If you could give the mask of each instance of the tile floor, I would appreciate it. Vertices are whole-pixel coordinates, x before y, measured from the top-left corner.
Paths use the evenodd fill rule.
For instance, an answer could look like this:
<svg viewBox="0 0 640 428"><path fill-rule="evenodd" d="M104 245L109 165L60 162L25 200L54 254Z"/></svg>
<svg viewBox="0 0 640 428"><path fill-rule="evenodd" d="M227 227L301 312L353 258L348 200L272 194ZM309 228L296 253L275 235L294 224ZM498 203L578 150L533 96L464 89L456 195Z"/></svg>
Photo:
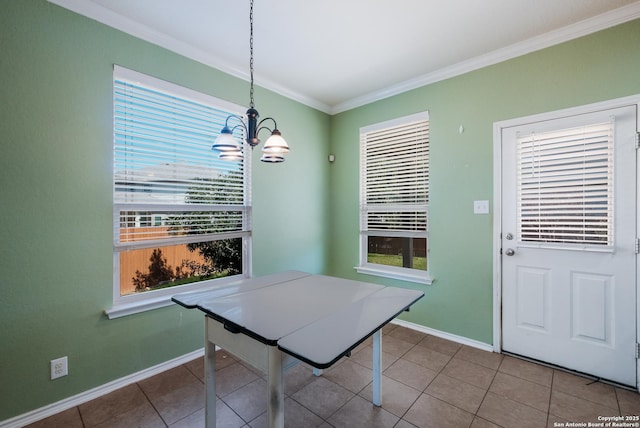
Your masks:
<svg viewBox="0 0 640 428"><path fill-rule="evenodd" d="M598 421L598 416L640 415L640 394L507 356L483 351L395 325L389 325L383 329L383 397L381 409L371 405L371 341L367 341L354 350L350 358L345 358L318 377L314 377L310 368L302 363L285 373L285 425L290 428L371 427L419 428L551 427L587 425ZM52 427L169 427L173 428L204 427L204 409L203 358L190 362L33 424L29 428ZM266 381L262 375L240 363L223 350L217 353L217 427L266 428Z"/></svg>

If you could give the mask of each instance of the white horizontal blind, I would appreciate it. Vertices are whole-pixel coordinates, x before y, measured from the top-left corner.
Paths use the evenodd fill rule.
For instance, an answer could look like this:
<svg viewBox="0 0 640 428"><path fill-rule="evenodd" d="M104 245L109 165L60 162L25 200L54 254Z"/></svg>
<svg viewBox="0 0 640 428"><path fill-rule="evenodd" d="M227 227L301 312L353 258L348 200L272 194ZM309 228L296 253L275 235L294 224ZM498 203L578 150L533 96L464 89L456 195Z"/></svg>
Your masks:
<svg viewBox="0 0 640 428"><path fill-rule="evenodd" d="M119 242L126 243L163 240L170 239L176 243L185 243L201 241L204 235L219 235L243 230L242 226L245 209L232 208L225 206L207 206L195 205L182 211L162 206L150 208L145 207L139 208L136 212L123 205L118 212L120 225Z"/></svg>
<svg viewBox="0 0 640 428"><path fill-rule="evenodd" d="M250 203L247 181L248 172L242 160L236 162L219 160L211 150L211 145L231 112L217 107L215 99L200 94L196 100L191 91L140 74L131 79L132 72L116 68L114 75L114 200L120 233L116 233L116 243L183 239L187 241L201 241L206 236L246 230L248 223L245 219Z"/></svg>
<svg viewBox="0 0 640 428"><path fill-rule="evenodd" d="M429 198L429 123L425 114L405 123L396 124L392 126L361 133L361 231L380 232L388 236L426 236L427 226L427 210Z"/></svg>
<svg viewBox="0 0 640 428"><path fill-rule="evenodd" d="M518 222L519 238L520 242L541 243L576 244L591 246L613 246L613 122L518 137Z"/></svg>

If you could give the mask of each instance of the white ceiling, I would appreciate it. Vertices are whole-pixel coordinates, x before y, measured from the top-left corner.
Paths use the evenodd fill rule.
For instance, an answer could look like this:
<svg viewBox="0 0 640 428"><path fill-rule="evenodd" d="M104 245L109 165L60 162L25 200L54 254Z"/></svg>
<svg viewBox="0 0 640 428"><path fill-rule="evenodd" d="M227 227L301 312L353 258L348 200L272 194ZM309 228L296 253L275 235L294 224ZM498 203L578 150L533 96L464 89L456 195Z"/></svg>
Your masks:
<svg viewBox="0 0 640 428"><path fill-rule="evenodd" d="M300 102L329 113L335 113L398 93L616 25L640 17L640 0L332 0L314 1L292 0L254 0L254 62L256 83ZM249 0L49 0L54 3L201 62L247 80L249 72Z"/></svg>

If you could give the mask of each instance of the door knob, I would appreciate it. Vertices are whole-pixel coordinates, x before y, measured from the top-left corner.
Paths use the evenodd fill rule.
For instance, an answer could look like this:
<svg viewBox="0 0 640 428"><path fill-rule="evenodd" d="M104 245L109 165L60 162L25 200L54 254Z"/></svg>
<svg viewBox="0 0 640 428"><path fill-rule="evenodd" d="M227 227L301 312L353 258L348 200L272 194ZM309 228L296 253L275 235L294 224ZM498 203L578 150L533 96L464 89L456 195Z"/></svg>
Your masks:
<svg viewBox="0 0 640 428"><path fill-rule="evenodd" d="M505 250L505 255L509 256L513 256L515 253L515 251L513 249L509 248Z"/></svg>

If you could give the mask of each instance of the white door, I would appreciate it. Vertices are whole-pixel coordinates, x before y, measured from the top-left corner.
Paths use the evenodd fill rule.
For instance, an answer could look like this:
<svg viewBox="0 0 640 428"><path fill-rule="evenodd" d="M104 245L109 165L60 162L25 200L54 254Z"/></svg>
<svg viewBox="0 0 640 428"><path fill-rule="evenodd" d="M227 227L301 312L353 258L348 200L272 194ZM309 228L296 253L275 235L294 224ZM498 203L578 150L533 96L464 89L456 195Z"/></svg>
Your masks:
<svg viewBox="0 0 640 428"><path fill-rule="evenodd" d="M637 111L635 105L505 128L502 132L502 237L502 350L547 362L623 384L636 386L636 154L635 143Z"/></svg>

